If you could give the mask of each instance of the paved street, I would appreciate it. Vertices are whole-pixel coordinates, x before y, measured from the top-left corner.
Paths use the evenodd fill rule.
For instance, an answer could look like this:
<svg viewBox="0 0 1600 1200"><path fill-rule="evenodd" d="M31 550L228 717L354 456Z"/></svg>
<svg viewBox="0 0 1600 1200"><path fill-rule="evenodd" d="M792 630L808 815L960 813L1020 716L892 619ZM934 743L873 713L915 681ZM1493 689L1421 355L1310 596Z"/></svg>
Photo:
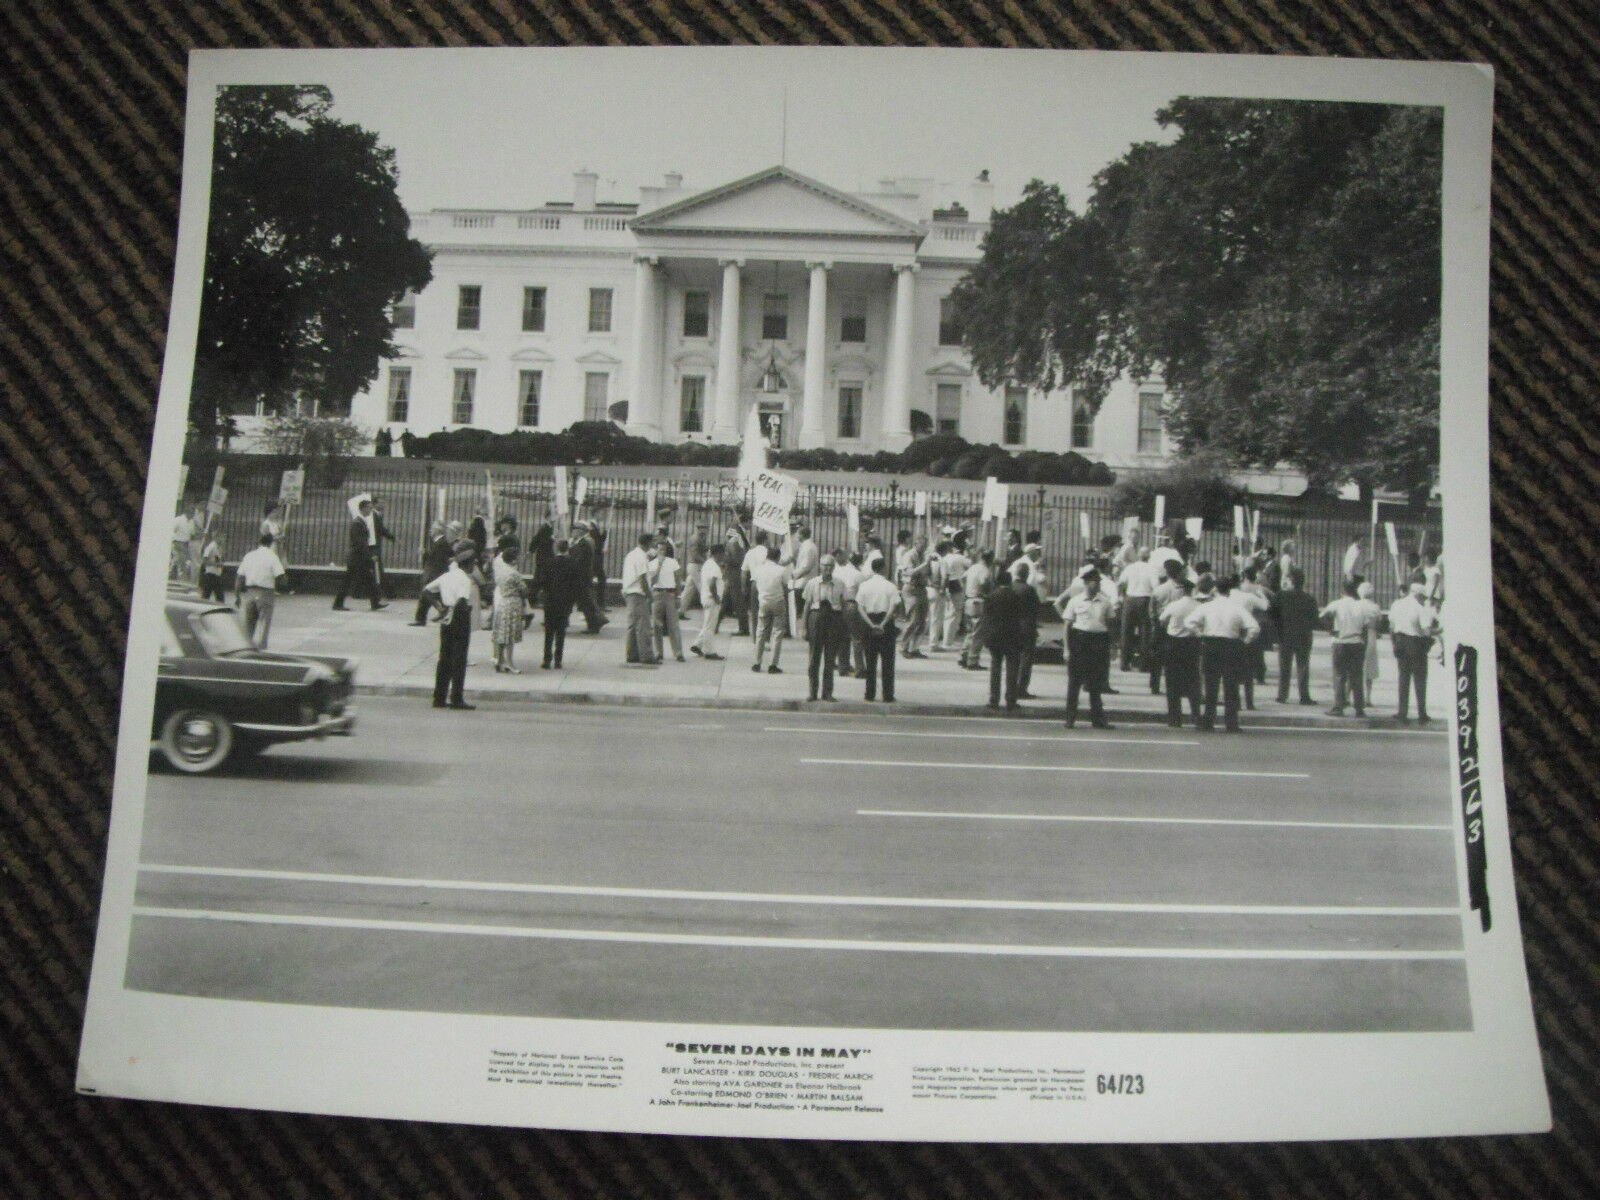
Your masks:
<svg viewBox="0 0 1600 1200"><path fill-rule="evenodd" d="M1457 1029L1470 1026L1444 734L1349 727L1257 730L1233 738L1141 724L1102 734L1048 722L949 717L489 704L472 714L432 710L422 699L364 696L355 737L279 747L208 778L152 773L127 983L137 988L252 1000L482 1013L739 1023L1041 1030L1291 1031Z"/></svg>

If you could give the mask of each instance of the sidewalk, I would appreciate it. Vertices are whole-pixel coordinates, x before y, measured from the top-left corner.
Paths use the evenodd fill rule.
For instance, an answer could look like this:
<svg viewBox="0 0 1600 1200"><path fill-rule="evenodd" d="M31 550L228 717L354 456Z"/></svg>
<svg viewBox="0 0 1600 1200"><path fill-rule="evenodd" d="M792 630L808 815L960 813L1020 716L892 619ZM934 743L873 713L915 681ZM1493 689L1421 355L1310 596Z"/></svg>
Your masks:
<svg viewBox="0 0 1600 1200"><path fill-rule="evenodd" d="M520 675L495 673L489 633L474 631L467 680L468 700L520 701L818 711L967 716L987 715L987 654L983 671L963 671L952 652L935 652L919 660L896 659L896 705L864 704L861 679L836 679L834 704L807 702L807 645L803 640L785 639L781 654L782 674L752 673L752 639L736 635L736 622L725 619L716 643L727 659L710 663L686 651L702 622L698 609L684 620L685 663L674 662L668 645L666 661L657 668L624 664L624 610L610 609L611 622L596 636L587 635L577 614L567 633L562 670L541 670L542 618L538 616L515 651ZM355 601L345 612L332 611L327 596L293 595L278 599L269 648L277 651L351 655L359 659L357 692L385 696L431 697L438 646L437 626L409 626L415 601L395 600L378 613ZM1268 684L1256 688L1256 710L1243 715L1244 724L1353 728L1415 728L1393 720L1397 704L1397 668L1386 641L1367 721L1325 715L1333 695L1329 640L1320 636L1311 655L1313 706L1276 704L1276 654L1268 654ZM1147 675L1120 672L1114 661L1111 682L1117 693L1104 698L1111 721L1153 722L1166 719L1166 697L1150 694ZM1060 663L1034 667L1032 691L1040 698L1023 702L1021 717L1061 719L1064 710L1065 672ZM1444 730L1449 697L1445 667L1433 662L1428 683L1434 730ZM1079 719L1087 721L1086 697Z"/></svg>

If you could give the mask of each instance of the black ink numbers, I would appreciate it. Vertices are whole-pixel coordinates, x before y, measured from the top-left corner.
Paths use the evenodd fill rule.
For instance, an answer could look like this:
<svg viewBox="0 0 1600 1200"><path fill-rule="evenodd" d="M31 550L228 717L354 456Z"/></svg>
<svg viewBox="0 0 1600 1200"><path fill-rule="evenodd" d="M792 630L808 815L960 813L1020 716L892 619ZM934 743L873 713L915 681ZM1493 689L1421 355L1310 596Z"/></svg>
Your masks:
<svg viewBox="0 0 1600 1200"><path fill-rule="evenodd" d="M1145 1082L1143 1074L1098 1074L1096 1078L1097 1091L1101 1094L1127 1096L1143 1095L1145 1090Z"/></svg>

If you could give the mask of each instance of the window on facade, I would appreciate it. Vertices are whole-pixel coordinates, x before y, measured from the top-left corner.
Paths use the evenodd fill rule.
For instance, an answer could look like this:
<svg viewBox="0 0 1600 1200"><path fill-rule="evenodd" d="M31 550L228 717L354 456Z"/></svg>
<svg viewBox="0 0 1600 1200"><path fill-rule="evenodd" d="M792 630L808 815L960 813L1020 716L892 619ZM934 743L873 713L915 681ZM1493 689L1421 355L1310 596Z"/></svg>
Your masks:
<svg viewBox="0 0 1600 1200"><path fill-rule="evenodd" d="M452 393L452 423L459 425L470 425L473 421L475 391L476 369L458 369L454 370L454 381Z"/></svg>
<svg viewBox="0 0 1600 1200"><path fill-rule="evenodd" d="M406 423L409 418L409 401L412 369L408 367L390 367L387 410L389 423Z"/></svg>
<svg viewBox="0 0 1600 1200"><path fill-rule="evenodd" d="M523 288L521 329L525 332L544 332L546 327L546 288L529 286Z"/></svg>
<svg viewBox="0 0 1600 1200"><path fill-rule="evenodd" d="M603 421L608 419L609 395L609 374L604 372L589 372L585 374L584 399L584 419L591 421Z"/></svg>
<svg viewBox="0 0 1600 1200"><path fill-rule="evenodd" d="M612 329L613 292L610 288L590 288L589 293L588 331L592 333L609 333Z"/></svg>
<svg viewBox="0 0 1600 1200"><path fill-rule="evenodd" d="M858 439L860 435L862 408L862 387L859 383L840 385L838 396L838 438L843 439Z"/></svg>
<svg viewBox="0 0 1600 1200"><path fill-rule="evenodd" d="M680 431L684 433L703 433L705 389L706 379L702 376L684 376L681 382L680 413Z"/></svg>
<svg viewBox="0 0 1600 1200"><path fill-rule="evenodd" d="M481 285L461 285L458 290L457 330L476 330L480 329L481 309Z"/></svg>
<svg viewBox="0 0 1600 1200"><path fill-rule="evenodd" d="M1028 395L1026 388L1016 387L1006 387L1004 403L1003 443L1009 445L1020 445L1026 440L1027 406Z"/></svg>
<svg viewBox="0 0 1600 1200"><path fill-rule="evenodd" d="M959 432L959 423L961 388L960 384L946 384L942 383L937 386L936 401L935 432L942 434L955 434Z"/></svg>
<svg viewBox="0 0 1600 1200"><path fill-rule="evenodd" d="M1162 393L1150 391L1140 393L1138 411L1139 419L1137 445L1137 452L1141 454L1160 454L1162 447L1163 417L1162 412Z"/></svg>
<svg viewBox="0 0 1600 1200"><path fill-rule="evenodd" d="M762 314L762 338L769 340L785 340L788 335L788 295L769 293L763 295Z"/></svg>
<svg viewBox="0 0 1600 1200"><path fill-rule="evenodd" d="M1090 448L1093 444L1094 414L1089 405L1082 400L1074 399L1072 405L1071 447L1075 449Z"/></svg>
<svg viewBox="0 0 1600 1200"><path fill-rule="evenodd" d="M710 292L702 290L689 290L684 293L684 304L682 336L686 338L706 338L709 334Z"/></svg>
<svg viewBox="0 0 1600 1200"><path fill-rule="evenodd" d="M845 343L864 343L866 339L866 301L864 296L853 294L845 294L841 299L840 342Z"/></svg>
<svg viewBox="0 0 1600 1200"><path fill-rule="evenodd" d="M519 373L518 394L518 425L525 427L538 427L540 418L540 403L542 387L542 372L534 370L524 370Z"/></svg>
<svg viewBox="0 0 1600 1200"><path fill-rule="evenodd" d="M394 329L410 329L415 327L415 315L416 293L408 291L402 298L393 305L391 312L391 324Z"/></svg>
<svg viewBox="0 0 1600 1200"><path fill-rule="evenodd" d="M960 331L953 315L953 306L951 297L947 296L940 299L939 306L939 346L955 346L961 343Z"/></svg>

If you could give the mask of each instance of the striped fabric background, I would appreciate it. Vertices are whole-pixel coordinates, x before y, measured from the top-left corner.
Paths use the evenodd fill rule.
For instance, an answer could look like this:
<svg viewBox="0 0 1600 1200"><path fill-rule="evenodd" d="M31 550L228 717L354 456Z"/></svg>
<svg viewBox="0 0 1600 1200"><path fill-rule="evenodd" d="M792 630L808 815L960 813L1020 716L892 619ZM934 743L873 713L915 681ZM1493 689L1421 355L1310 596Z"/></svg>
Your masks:
<svg viewBox="0 0 1600 1200"><path fill-rule="evenodd" d="M1534 1197L1600 1195L1600 835L1597 830L1600 598L1592 558L1600 541L1599 310L1600 8L1591 0L948 0L414 0L214 0L174 5L121 0L7 0L0 8L0 915L0 1196L13 1197L933 1197L1028 1199L1045 1196ZM1359 1144L1163 1148L904 1146L562 1134L262 1114L76 1098L72 1084L106 833L124 633L163 343L176 230L186 55L191 48L676 42L967 45L1246 52L1487 61L1497 72L1492 349L1494 543L1512 833L1534 1002L1557 1122L1552 1136Z"/></svg>

